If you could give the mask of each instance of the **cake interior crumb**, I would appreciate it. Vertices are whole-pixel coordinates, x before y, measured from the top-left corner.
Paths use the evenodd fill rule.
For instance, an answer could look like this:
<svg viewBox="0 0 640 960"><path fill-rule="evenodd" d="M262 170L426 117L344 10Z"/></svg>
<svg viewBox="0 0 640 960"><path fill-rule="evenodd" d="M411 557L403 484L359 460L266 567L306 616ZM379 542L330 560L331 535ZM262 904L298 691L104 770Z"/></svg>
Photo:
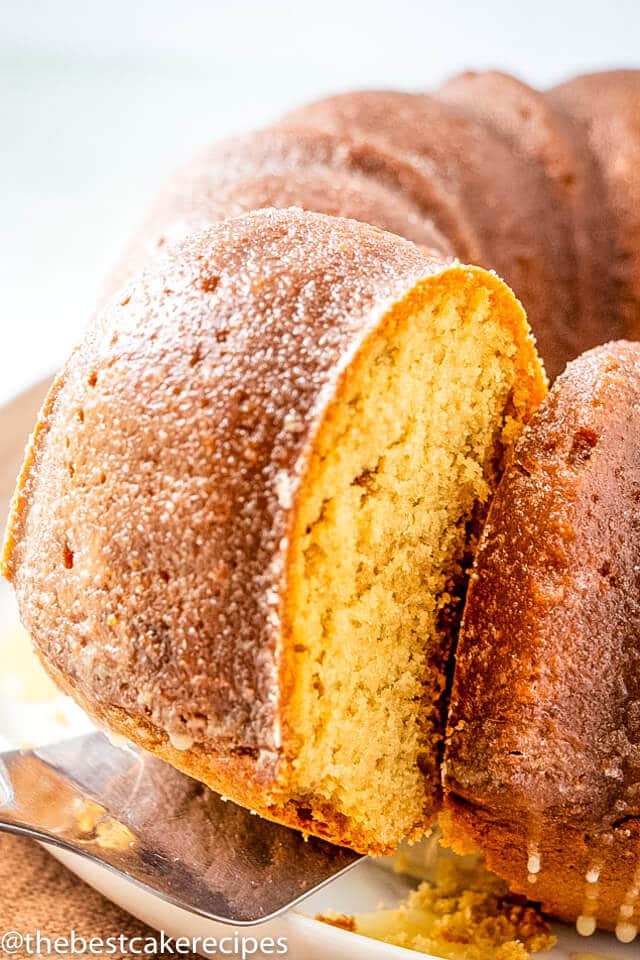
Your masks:
<svg viewBox="0 0 640 960"><path fill-rule="evenodd" d="M438 806L439 779L449 658L475 526L480 522L497 481L503 449L518 431L527 401L514 399L520 361L509 319L482 283L436 288L430 299L392 317L363 347L323 420L305 482L298 525L292 537L291 590L292 648L297 651L287 728L299 804L320 820L323 806L361 825L363 835L378 837L381 851L395 846L401 837L422 837Z"/></svg>

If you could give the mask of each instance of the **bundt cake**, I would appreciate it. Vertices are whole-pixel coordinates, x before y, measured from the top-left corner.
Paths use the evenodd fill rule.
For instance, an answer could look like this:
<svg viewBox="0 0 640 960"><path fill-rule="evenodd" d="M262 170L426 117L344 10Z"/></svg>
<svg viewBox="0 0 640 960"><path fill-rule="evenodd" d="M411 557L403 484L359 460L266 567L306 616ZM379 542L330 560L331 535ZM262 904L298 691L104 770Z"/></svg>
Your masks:
<svg viewBox="0 0 640 960"><path fill-rule="evenodd" d="M427 257L410 242L361 223L291 209L254 211L193 236L149 268L108 304L51 388L31 443L13 505L4 554L4 573L15 585L22 617L49 672L97 719L226 795L266 816L363 851L389 851L402 838L423 835L438 808L447 667L469 553L508 449L546 390L543 375L523 311L506 286L491 273Z"/></svg>
<svg viewBox="0 0 640 960"><path fill-rule="evenodd" d="M269 129L213 146L184 169L165 188L109 285L110 293L135 274L158 248L222 219L259 207L296 207L365 221L396 233L437 252L496 270L514 289L525 306L549 375L553 378L579 353L609 339L640 336L640 71L615 71L579 77L543 94L500 72L461 75L432 95L389 92L365 92L340 95L300 108Z"/></svg>
<svg viewBox="0 0 640 960"><path fill-rule="evenodd" d="M503 283L481 267L496 269L522 298L552 378L587 347L640 335L640 70L581 76L543 94L502 73L463 73L432 95L385 92L344 93L294 111L271 128L213 146L169 183L112 279L109 298L49 394L27 454L8 528L2 571L15 584L23 618L51 675L99 720L263 815L363 851L382 852L424 833L443 802L446 839L460 849L481 846L492 869L588 934L598 923L630 941L640 925L640 689L635 678L640 620L638 561L640 347L624 342L590 351L567 368L519 441L517 437L545 394L544 378L522 309ZM452 662L469 566L481 535L450 691ZM482 522L506 464L486 529Z"/></svg>
<svg viewBox="0 0 640 960"><path fill-rule="evenodd" d="M598 926L615 930L620 940L632 941L640 924L640 415L640 343L618 342L594 349L568 365L522 435L492 503L473 569L457 650L444 771L447 838L458 849L481 846L490 868L509 880L513 889L540 901L551 914L578 923L578 931L589 934Z"/></svg>

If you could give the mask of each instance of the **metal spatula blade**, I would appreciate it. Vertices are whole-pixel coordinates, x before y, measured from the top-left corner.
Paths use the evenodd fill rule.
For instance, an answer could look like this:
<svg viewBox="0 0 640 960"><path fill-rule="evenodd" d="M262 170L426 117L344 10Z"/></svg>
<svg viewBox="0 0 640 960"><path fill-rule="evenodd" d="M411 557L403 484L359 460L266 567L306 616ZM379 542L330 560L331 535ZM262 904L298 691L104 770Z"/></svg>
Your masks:
<svg viewBox="0 0 640 960"><path fill-rule="evenodd" d="M263 922L276 916L362 859L356 853L314 838L305 840L298 832L263 819L225 799L160 760L133 747L115 748L104 735L96 733L51 746L0 754L0 829L54 844L101 863L175 905L211 919L237 925Z"/></svg>

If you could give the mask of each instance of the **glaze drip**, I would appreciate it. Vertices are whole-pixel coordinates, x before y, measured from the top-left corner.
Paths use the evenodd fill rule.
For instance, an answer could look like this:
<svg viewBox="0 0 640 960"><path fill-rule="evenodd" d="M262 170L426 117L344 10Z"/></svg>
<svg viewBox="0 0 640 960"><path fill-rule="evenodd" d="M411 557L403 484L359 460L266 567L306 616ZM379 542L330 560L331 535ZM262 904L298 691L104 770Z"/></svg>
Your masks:
<svg viewBox="0 0 640 960"><path fill-rule="evenodd" d="M592 865L587 871L585 878L585 885L583 905L581 913L576 920L576 931L582 936L590 936L595 932L597 925L597 911L599 891L598 887L600 875L600 869L599 865Z"/></svg>
<svg viewBox="0 0 640 960"><path fill-rule="evenodd" d="M535 884L537 881L537 877L541 870L541 857L537 843L530 841L527 846L527 856L528 854L527 867L528 875L527 879L530 884Z"/></svg>
<svg viewBox="0 0 640 960"><path fill-rule="evenodd" d="M633 876L632 882L625 895L623 902L620 906L615 930L616 938L623 943L630 943L634 941L638 932L637 924L632 921L637 908L637 903L640 896L640 863L639 863Z"/></svg>

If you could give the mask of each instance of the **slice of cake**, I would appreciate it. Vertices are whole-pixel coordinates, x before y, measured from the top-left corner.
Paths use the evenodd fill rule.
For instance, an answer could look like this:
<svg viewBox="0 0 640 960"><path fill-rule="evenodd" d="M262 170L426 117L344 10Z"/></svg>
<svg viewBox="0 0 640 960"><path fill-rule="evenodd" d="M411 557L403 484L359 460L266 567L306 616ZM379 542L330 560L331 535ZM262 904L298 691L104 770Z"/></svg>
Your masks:
<svg viewBox="0 0 640 960"><path fill-rule="evenodd" d="M545 380L522 309L506 286L490 272L429 258L410 242L363 224L290 209L261 211L234 219L186 240L113 299L55 381L36 427L14 501L4 553L4 574L14 583L25 623L49 672L98 720L230 797L273 819L363 851L384 852L427 831L439 804L445 694L453 638L475 537L511 446L545 392Z"/></svg>

